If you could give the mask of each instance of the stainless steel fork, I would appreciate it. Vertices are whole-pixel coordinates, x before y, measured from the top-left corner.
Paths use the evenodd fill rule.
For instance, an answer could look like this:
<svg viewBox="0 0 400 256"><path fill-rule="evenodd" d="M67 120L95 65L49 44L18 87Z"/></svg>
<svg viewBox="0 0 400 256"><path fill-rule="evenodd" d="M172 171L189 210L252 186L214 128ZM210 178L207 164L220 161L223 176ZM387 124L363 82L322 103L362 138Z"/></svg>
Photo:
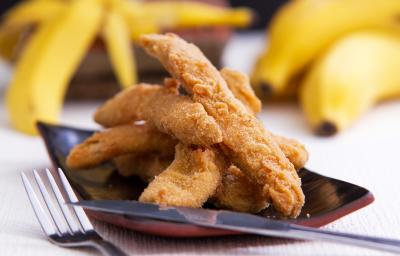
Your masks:
<svg viewBox="0 0 400 256"><path fill-rule="evenodd" d="M77 202L78 200L62 170L58 168L58 172L61 183L59 186L49 169L44 172L39 172L35 170L31 172L24 172L21 174L23 182L31 204L38 220L44 232L52 243L64 247L92 247L97 249L104 255L108 255L123 256L127 255L121 250L98 235L85 213L81 207L72 207L67 205L64 196L68 198L67 202Z"/></svg>

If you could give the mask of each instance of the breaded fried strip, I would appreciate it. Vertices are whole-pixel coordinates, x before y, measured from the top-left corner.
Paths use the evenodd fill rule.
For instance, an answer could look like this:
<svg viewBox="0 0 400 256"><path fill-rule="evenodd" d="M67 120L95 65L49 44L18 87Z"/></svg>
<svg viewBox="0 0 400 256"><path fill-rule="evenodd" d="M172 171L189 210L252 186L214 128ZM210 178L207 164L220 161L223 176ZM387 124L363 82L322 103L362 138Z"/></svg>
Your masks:
<svg viewBox="0 0 400 256"><path fill-rule="evenodd" d="M169 156L173 155L175 146L178 141L169 136L150 127L146 124L138 125L133 124L114 127L108 129L94 134L82 143L74 147L71 151L67 159L67 165L72 168L82 168L94 166L117 156L128 154L135 155L135 154L142 155L146 153L159 152L162 156L166 155ZM275 137L284 153L295 166L297 168L303 167L308 158L308 154L303 145L294 140L278 136ZM133 156L121 156L121 159L129 159L133 162ZM138 159L137 165L140 166L147 161ZM118 160L118 163L127 161ZM140 159L144 157L137 157ZM122 163L120 166L124 166ZM122 169L127 170L127 168Z"/></svg>
<svg viewBox="0 0 400 256"><path fill-rule="evenodd" d="M163 156L159 154L128 154L119 156L113 159L113 161L120 175L127 177L132 176L139 176L143 181L148 182L153 181L154 177L158 175L162 172L170 165L173 160L173 155L169 156Z"/></svg>
<svg viewBox="0 0 400 256"><path fill-rule="evenodd" d="M232 164L230 167L223 171L222 176L222 181L216 192L210 201L215 205L220 208L232 210L236 211L256 213L268 207L269 205L267 201L262 196L261 187L256 184L245 175L239 168Z"/></svg>
<svg viewBox="0 0 400 256"><path fill-rule="evenodd" d="M219 72L211 64L197 47L184 41L174 34L160 35L153 34L142 36L140 42L149 54L157 57L173 77L181 81L185 89L192 97L194 101L202 104L209 115L213 117L223 132L223 142L220 147L231 157L232 162L245 172L262 187L262 196L273 204L276 209L286 216L291 217L298 216L304 203L304 195L301 189L301 181L296 172L295 168L285 156L272 136L253 115L249 113L244 105L234 97Z"/></svg>
<svg viewBox="0 0 400 256"><path fill-rule="evenodd" d="M172 155L173 153L174 146L177 142L168 135L155 130L147 125L141 125L129 124L108 129L94 134L83 142L72 149L67 158L67 164L70 168L75 169L91 167L110 159L116 156L131 153L156 152L163 154Z"/></svg>
<svg viewBox="0 0 400 256"><path fill-rule="evenodd" d="M269 206L267 202L262 196L262 188L252 180L247 177L244 172L232 164L228 169L223 172L222 181L211 201L217 206L222 208L236 211L257 213ZM295 140L280 136L273 135L283 153L295 167L297 169L303 168L308 159L308 153L302 144Z"/></svg>
<svg viewBox="0 0 400 256"><path fill-rule="evenodd" d="M277 143L282 151L288 159L294 166L297 170L303 168L307 162L309 157L308 151L306 150L305 146L296 140L282 136L277 135L273 135L274 138Z"/></svg>
<svg viewBox="0 0 400 256"><path fill-rule="evenodd" d="M216 193L211 197L211 202L217 206L224 209L228 209L236 211L256 213L264 209L269 205L265 199L261 196L261 187L246 176L238 167L232 165L222 172L222 182L218 187ZM120 173L125 176L135 175L140 177L145 181L149 182L157 175L158 175L168 166L172 159L165 157L151 155L150 157L146 156L125 155L115 159ZM308 154L303 145L294 140L279 136L275 136L282 150L290 161L294 164L297 169L303 168L308 158Z"/></svg>
<svg viewBox="0 0 400 256"><path fill-rule="evenodd" d="M218 187L215 194L211 197L211 202L217 206L224 209L228 209L236 211L257 213L269 206L267 202L261 195L261 188L246 176L240 169L232 165L222 172L222 182ZM163 172L172 161L171 157L164 157L154 154L149 156L139 155L126 155L115 158L114 161L120 174L124 176L139 176L143 181L150 182L156 176ZM280 146L291 161L296 164L296 168L299 169L303 167L305 163L305 157L295 158L307 154L302 145L293 140L282 137L278 137L282 139ZM287 143L287 146L281 143Z"/></svg>
<svg viewBox="0 0 400 256"><path fill-rule="evenodd" d="M141 177L145 181L152 180L154 176L159 174L173 161L172 157L168 156L168 152L174 152L172 147L167 153L163 152L165 156L157 154L144 154L147 152L139 152L118 156L113 160L122 176L131 176L135 175ZM308 154L303 145L293 139L286 138L281 136L274 135L286 157L293 163L296 169L303 168L308 158ZM124 143L121 147L122 147L126 144ZM251 182L250 179L247 183Z"/></svg>
<svg viewBox="0 0 400 256"><path fill-rule="evenodd" d="M222 180L211 200L216 206L227 209L244 212L251 212L255 213L265 209L268 205L267 201L261 197L261 188L246 176L240 169L233 165L227 169L222 171ZM124 176L139 176L144 182L149 182L167 168L172 161L172 157L153 154L149 155L143 155L131 154L117 157L113 160L120 174ZM281 148L289 160L295 165L296 169L302 168L306 162L308 154L303 145L294 140L279 136L275 136Z"/></svg>
<svg viewBox="0 0 400 256"><path fill-rule="evenodd" d="M138 201L162 204L172 206L183 206L196 208L201 207L208 198L214 194L221 180L221 175L220 171L225 167L224 159L217 155L211 150L201 148L193 149L189 146L179 143L176 147L174 160L168 168L154 179L143 192Z"/></svg>
<svg viewBox="0 0 400 256"><path fill-rule="evenodd" d="M202 105L194 102L187 96L178 95L176 89L167 88L156 85L140 84L137 86L124 90L108 101L98 109L95 115L95 121L100 124L106 127L110 127L131 122L135 120L144 120L153 125L160 131L171 135L186 144L191 144L203 146L209 146L218 143L222 141L222 135L221 131L213 118L209 116Z"/></svg>
<svg viewBox="0 0 400 256"><path fill-rule="evenodd" d="M232 92L236 98L242 102L245 105L249 112L255 115L261 111L262 104L258 97L255 94L250 84L248 76L238 71L233 70L228 68L223 68L220 72L228 87Z"/></svg>
<svg viewBox="0 0 400 256"><path fill-rule="evenodd" d="M222 181L210 201L218 207L236 211L256 213L264 209L269 205L265 199L261 195L261 188L246 176L240 169L233 165L222 171ZM121 175L126 176L138 176L144 181L149 182L167 168L172 161L171 157L164 157L154 154L149 156L137 155L126 155L115 158L114 161ZM299 169L303 167L307 159L302 156L307 156L307 153L302 145L293 140L282 137L276 136L280 142L280 146L291 162L294 163L296 168Z"/></svg>
<svg viewBox="0 0 400 256"><path fill-rule="evenodd" d="M238 71L233 70L228 68L223 68L220 72L225 81L226 81L227 85L237 99L239 99L247 108L250 113L255 114L261 111L261 102L256 95L254 91L250 85L248 76ZM296 140L277 135L273 135L280 148L291 163L292 162L296 169L300 169L304 166L308 159L308 153L304 146Z"/></svg>

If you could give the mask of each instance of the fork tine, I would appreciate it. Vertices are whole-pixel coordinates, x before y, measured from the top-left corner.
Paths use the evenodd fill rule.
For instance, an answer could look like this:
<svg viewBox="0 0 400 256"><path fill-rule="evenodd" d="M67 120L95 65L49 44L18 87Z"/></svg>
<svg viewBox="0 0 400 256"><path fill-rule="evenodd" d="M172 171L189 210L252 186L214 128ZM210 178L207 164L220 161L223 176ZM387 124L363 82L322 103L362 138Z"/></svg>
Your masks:
<svg viewBox="0 0 400 256"><path fill-rule="evenodd" d="M57 208L50 196L42 180L36 169L32 172L34 173L34 177L36 181L40 191L44 199L45 203L56 226L59 232L59 234L72 233L68 226L66 224L65 220L60 214L57 210Z"/></svg>
<svg viewBox="0 0 400 256"><path fill-rule="evenodd" d="M23 171L21 174L22 180L30 202L37 218L43 230L47 236L57 234L57 231L55 227L51 222L47 215L46 215L45 211L36 195L35 191L34 191L32 186L25 173Z"/></svg>
<svg viewBox="0 0 400 256"><path fill-rule="evenodd" d="M80 231L80 227L77 224L70 210L67 205L66 206L65 200L61 193L55 180L49 169L46 168L46 174L49 181L52 189L56 197L57 201L58 204L62 211L62 213L70 229L73 233L78 232Z"/></svg>
<svg viewBox="0 0 400 256"><path fill-rule="evenodd" d="M84 212L82 207L74 206L73 207L73 208L78 219L84 231L88 231L93 230L93 227L85 212ZM70 201L71 202L78 202L78 199L73 191L73 190L68 181L61 168L58 168L58 172L62 183Z"/></svg>

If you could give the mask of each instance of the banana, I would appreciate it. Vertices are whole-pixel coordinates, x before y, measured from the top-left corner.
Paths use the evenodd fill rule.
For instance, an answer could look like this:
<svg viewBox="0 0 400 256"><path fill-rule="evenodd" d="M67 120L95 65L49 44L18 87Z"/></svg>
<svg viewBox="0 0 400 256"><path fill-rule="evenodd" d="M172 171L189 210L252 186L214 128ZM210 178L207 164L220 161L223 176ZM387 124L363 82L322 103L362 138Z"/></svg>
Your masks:
<svg viewBox="0 0 400 256"><path fill-rule="evenodd" d="M191 27L200 25L205 26L231 25L241 27L248 25L251 21L252 17L251 11L247 8L238 8L231 10L224 8L212 6L208 4L197 2L191 2L187 1L185 2L173 1L169 2L163 1L155 1L142 4L143 12L146 16L153 17L159 19L159 24L164 24L170 27Z"/></svg>
<svg viewBox="0 0 400 256"><path fill-rule="evenodd" d="M61 12L66 7L65 3L45 0L39 0L35 1L27 1L19 4L5 15L4 20L0 27L0 56L9 61L12 61L15 56L15 50L20 39L22 33L33 24L39 24L53 18Z"/></svg>
<svg viewBox="0 0 400 256"><path fill-rule="evenodd" d="M285 92L286 88L295 77L303 72L308 65L320 54L339 38L350 32L365 29L379 27L384 27L388 24L390 25L400 14L400 0L386 0L382 1L372 0L301 0L299 1L291 1L279 11L273 19L268 32L268 48L261 55L256 63L251 77L252 83L258 95L263 97L274 94L281 94Z"/></svg>
<svg viewBox="0 0 400 256"><path fill-rule="evenodd" d="M41 26L37 32L32 37L23 53L23 57L19 60L8 91L6 95L6 104L8 108L11 121L15 128L28 134L36 134L35 120L43 120L49 122L56 122L61 108L66 87L74 72L90 46L97 33L102 20L103 8L99 5L97 1L89 0L83 1L79 0L75 0L68 7L57 19L49 21Z"/></svg>
<svg viewBox="0 0 400 256"><path fill-rule="evenodd" d="M6 96L6 103L12 125L18 130L30 134L36 134L35 122L40 119L49 122L57 122L67 85L84 56L99 33L106 45L114 71L120 84L125 87L136 84L136 68L131 41L137 39L141 34L158 32L164 28L172 26L176 27L222 25L243 26L249 24L251 13L246 9L226 9L197 3L173 2L169 3L159 2L144 3L140 1L120 0L30 0L18 5L6 14L0 27L0 56L10 59L14 57L14 53L21 34L30 28L34 27L18 61Z"/></svg>
<svg viewBox="0 0 400 256"><path fill-rule="evenodd" d="M129 30L124 20L122 15L115 9L108 12L103 29L102 33L102 37L106 44L107 50L110 56L111 62L113 66L119 82L125 88L134 84L137 82L136 68L135 59L133 55L133 51L132 46L130 41L130 37Z"/></svg>
<svg viewBox="0 0 400 256"><path fill-rule="evenodd" d="M133 41L138 39L137 28L142 29L144 33L158 33L161 29L172 28L179 28L205 26L215 26L228 25L238 27L244 27L250 24L252 20L252 12L247 8L240 8L230 9L213 6L202 3L190 1L150 1L146 2L134 1L123 1L120 4L123 11L133 30L131 37Z"/></svg>
<svg viewBox="0 0 400 256"><path fill-rule="evenodd" d="M400 35L385 32L365 31L351 34L343 38L328 50L326 54L319 59L311 69L300 88L300 103L311 125L317 134L324 135L331 135L347 127L358 117L365 112L378 101L400 95L400 77L398 70L400 63Z"/></svg>
<svg viewBox="0 0 400 256"><path fill-rule="evenodd" d="M4 17L5 21L2 25L2 29L8 29L12 30L18 27L22 27L33 24L38 24L58 16L67 6L66 2L60 1L38 0L34 1L30 1L22 2L8 12Z"/></svg>

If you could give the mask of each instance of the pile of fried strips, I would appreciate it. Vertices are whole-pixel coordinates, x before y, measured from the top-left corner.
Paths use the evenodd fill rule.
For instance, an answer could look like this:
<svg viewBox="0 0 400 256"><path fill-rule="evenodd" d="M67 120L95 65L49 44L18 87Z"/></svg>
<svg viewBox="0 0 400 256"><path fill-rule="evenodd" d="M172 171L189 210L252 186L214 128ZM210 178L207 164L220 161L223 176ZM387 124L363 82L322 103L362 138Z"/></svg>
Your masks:
<svg viewBox="0 0 400 256"><path fill-rule="evenodd" d="M226 68L218 71L195 45L188 43L173 33L143 35L140 40L140 44L147 52L161 62L172 77L164 79L164 85L139 84L121 92L109 100L95 112L95 121L107 129L96 133L72 149L67 159L67 163L70 168L76 170L95 166L106 161L113 161L121 175L126 176L136 175L149 184L142 193L138 201L174 206L182 206L200 208L207 201L222 209L255 213L267 208L271 204L283 216L293 218L298 216L304 203L304 195L301 188L301 181L296 170L302 168L308 159L308 154L304 146L295 140L275 135L266 130L256 115L261 109L261 103L252 90L247 76L239 72Z"/></svg>

